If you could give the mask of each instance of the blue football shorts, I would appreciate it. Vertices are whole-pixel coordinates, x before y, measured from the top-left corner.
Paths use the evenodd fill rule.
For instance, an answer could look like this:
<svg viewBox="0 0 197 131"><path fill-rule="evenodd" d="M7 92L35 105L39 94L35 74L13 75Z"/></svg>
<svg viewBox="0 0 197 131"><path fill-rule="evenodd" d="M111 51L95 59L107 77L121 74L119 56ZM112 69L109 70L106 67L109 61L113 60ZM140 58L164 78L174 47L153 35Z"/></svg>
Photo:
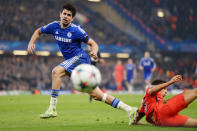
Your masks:
<svg viewBox="0 0 197 131"><path fill-rule="evenodd" d="M90 60L88 55L87 54L83 54L83 53L79 55L78 55L66 60L60 64L58 65L64 68L65 70L71 74L73 69L79 65L82 64L90 64Z"/></svg>
<svg viewBox="0 0 197 131"><path fill-rule="evenodd" d="M145 73L144 76L144 80L149 80L150 81L152 77L152 73Z"/></svg>
<svg viewBox="0 0 197 131"><path fill-rule="evenodd" d="M129 83L132 83L134 80L134 78L132 77L127 77L126 81Z"/></svg>

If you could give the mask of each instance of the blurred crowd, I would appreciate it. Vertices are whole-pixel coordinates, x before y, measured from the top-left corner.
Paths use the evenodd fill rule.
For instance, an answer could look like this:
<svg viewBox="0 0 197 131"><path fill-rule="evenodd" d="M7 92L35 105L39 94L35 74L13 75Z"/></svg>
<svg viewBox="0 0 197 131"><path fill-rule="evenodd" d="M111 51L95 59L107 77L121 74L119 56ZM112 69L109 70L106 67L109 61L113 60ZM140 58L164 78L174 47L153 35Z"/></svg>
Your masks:
<svg viewBox="0 0 197 131"><path fill-rule="evenodd" d="M133 18L135 18L144 21L141 23L143 23L148 27L149 27L160 36L161 36L166 39L182 40L197 40L196 36L197 34L197 7L196 9L197 1L195 0L186 0L188 1L182 0L148 0L150 1L144 0L114 0L114 2L118 3L122 9L126 10L130 13L132 14ZM158 17L158 12L161 11L165 14L164 15L163 17Z"/></svg>
<svg viewBox="0 0 197 131"><path fill-rule="evenodd" d="M52 68L53 68L59 63L63 61L63 57L56 57L50 56L49 58L47 57L41 57L33 55L31 56L16 56L8 54L9 55L2 55L0 56L1 60L0 67L1 68L0 73L0 90L29 90L33 91L36 89L42 90L46 90L51 89L51 74ZM65 88L68 90L72 88L68 79L64 78L61 86L63 90ZM65 86L66 83L66 87Z"/></svg>
<svg viewBox="0 0 197 131"><path fill-rule="evenodd" d="M157 66L155 74L154 74L156 78L161 78L165 80L168 80L174 76L174 75L179 74L183 76L183 82L179 83L180 84L175 84L175 86L174 88L178 89L189 88L187 89L197 88L197 62L195 59L191 54L189 55L179 53L175 54L175 52L172 56L172 54L167 54L169 55L158 59L156 59ZM181 56L185 55L184 58Z"/></svg>
<svg viewBox="0 0 197 131"><path fill-rule="evenodd" d="M122 43L139 44L134 41L130 39L127 35L120 31L115 27L108 23L102 16L86 7L87 6L79 1L75 1L67 0L69 1L59 0L58 1L52 0L4 0L0 2L0 16L0 41L29 41L33 33L36 29L49 23L55 21L59 21L59 14L61 10L64 3L71 1L76 7L79 13L77 14L86 19L81 19L77 17L74 21L74 23L82 25L82 26L86 31L96 42L106 44L115 44ZM44 36L38 41L45 42L54 42L53 37Z"/></svg>
<svg viewBox="0 0 197 131"><path fill-rule="evenodd" d="M51 72L54 67L63 61L63 57L51 56L47 57L39 56L31 55L33 56L16 56L9 54L0 55L1 62L0 65L1 70L0 71L0 90L29 90L34 91L35 89L42 90L51 90ZM196 63L191 63L181 59L174 63L174 59L169 57L164 57L157 59L155 59L157 66L156 70L153 74L152 80L157 79L169 80L173 76L176 74L180 74L183 75L183 82L179 84L174 86L173 88L181 89L186 88L196 88L197 84ZM117 89L114 78L113 73L114 75L114 68L118 59L114 58L106 59L104 63L98 64L98 68L100 69L102 75L102 79L101 88L104 89L115 90ZM134 83L135 90L143 90L144 88L143 74L139 69L139 60L134 60L134 64L135 62L137 69L137 78ZM63 81L61 87L62 90L73 90L72 85L68 77L65 77L61 80ZM127 63L127 59L121 59L123 66ZM124 89L122 90L127 90L123 80L123 85Z"/></svg>

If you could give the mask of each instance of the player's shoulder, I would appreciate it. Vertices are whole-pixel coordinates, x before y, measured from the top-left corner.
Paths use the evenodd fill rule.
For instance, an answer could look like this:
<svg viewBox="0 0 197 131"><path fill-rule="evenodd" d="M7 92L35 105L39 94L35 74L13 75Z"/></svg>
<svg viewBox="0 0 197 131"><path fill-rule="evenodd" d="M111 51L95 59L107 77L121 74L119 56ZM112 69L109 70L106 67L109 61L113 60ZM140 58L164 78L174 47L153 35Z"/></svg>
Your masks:
<svg viewBox="0 0 197 131"><path fill-rule="evenodd" d="M145 88L145 90L147 90L151 89L151 85L146 85Z"/></svg>
<svg viewBox="0 0 197 131"><path fill-rule="evenodd" d="M146 85L145 90L146 93L144 94L149 95L149 90L154 86L150 85Z"/></svg>
<svg viewBox="0 0 197 131"><path fill-rule="evenodd" d="M79 25L77 25L73 23L72 22L70 26L75 29L78 28Z"/></svg>
<svg viewBox="0 0 197 131"><path fill-rule="evenodd" d="M60 25L60 21L52 21L54 22L50 22L53 24Z"/></svg>
<svg viewBox="0 0 197 131"><path fill-rule="evenodd" d="M85 32L83 28L79 25L77 25L73 23L72 22L71 27L74 31L80 32L84 34Z"/></svg>
<svg viewBox="0 0 197 131"><path fill-rule="evenodd" d="M146 58L144 57L142 57L140 61L145 61Z"/></svg>
<svg viewBox="0 0 197 131"><path fill-rule="evenodd" d="M54 21L52 22L51 22L45 26L57 27L60 27L60 21Z"/></svg>

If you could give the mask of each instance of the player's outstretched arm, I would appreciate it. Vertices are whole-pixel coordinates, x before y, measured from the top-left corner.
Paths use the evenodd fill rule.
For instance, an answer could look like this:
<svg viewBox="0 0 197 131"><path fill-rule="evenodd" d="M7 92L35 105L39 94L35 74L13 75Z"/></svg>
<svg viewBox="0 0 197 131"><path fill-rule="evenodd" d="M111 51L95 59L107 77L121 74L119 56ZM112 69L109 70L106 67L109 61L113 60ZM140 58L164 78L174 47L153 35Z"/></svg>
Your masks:
<svg viewBox="0 0 197 131"><path fill-rule="evenodd" d="M39 38L42 33L39 27L38 29L36 29L32 36L30 41L28 45L28 49L27 49L29 54L33 54L35 50L35 41Z"/></svg>
<svg viewBox="0 0 197 131"><path fill-rule="evenodd" d="M90 38L88 42L87 43L90 47L90 54L95 60L99 57L97 57L98 50L98 46L96 42L92 39Z"/></svg>
<svg viewBox="0 0 197 131"><path fill-rule="evenodd" d="M182 76L181 75L177 75L172 78L171 79L171 80L165 83L157 85L154 85L153 88L152 87L149 91L149 94L152 95L158 92L172 84L176 83L177 82L182 81Z"/></svg>

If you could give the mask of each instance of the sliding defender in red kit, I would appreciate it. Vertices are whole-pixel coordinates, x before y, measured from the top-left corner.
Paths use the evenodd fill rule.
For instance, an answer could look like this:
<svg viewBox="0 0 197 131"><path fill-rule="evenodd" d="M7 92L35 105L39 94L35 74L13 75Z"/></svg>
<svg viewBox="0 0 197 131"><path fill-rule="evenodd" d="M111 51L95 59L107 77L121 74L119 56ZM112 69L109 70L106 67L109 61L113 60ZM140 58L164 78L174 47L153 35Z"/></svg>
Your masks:
<svg viewBox="0 0 197 131"><path fill-rule="evenodd" d="M153 84L147 87L146 92L142 102L142 106L139 111L138 109L138 114L134 119L132 124L134 125L136 124L140 124L139 120L140 121L142 117L146 116L146 120L150 123L157 126L182 126L193 127L197 127L197 119L193 119L183 115L178 114L180 111L184 109L192 102L197 98L197 89L187 90L180 94L175 96L172 98L166 101L164 101L163 97L167 94L167 90L168 86L174 84L174 83L182 81L182 76L180 75L175 75L171 80L167 82L160 80L156 80L151 83Z"/></svg>

